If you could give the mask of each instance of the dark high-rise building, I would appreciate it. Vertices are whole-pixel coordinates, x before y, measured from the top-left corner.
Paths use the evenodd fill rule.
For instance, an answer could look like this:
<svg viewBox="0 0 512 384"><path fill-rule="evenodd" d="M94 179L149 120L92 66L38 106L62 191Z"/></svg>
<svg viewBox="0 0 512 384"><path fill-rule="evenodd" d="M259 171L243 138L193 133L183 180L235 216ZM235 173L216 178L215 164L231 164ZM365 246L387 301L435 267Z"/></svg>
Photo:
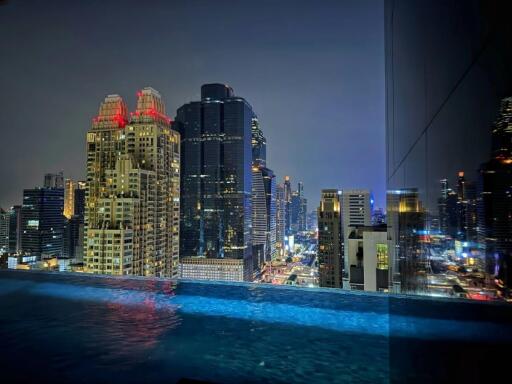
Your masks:
<svg viewBox="0 0 512 384"><path fill-rule="evenodd" d="M448 187L448 179L440 179L440 196L438 200L438 211L439 229L442 234L448 234L448 214L447 209Z"/></svg>
<svg viewBox="0 0 512 384"><path fill-rule="evenodd" d="M252 142L252 150L253 164L260 166L266 166L266 139L263 134L262 130L260 128L258 118L254 115L251 120Z"/></svg>
<svg viewBox="0 0 512 384"><path fill-rule="evenodd" d="M81 219L82 224L84 220L85 208L85 195L86 191L85 186L85 182L83 182L79 181L77 187L74 191L74 202L73 215L78 215Z"/></svg>
<svg viewBox="0 0 512 384"><path fill-rule="evenodd" d="M84 221L85 205L85 182L73 183L72 202L67 202L65 195L65 211L66 209L66 202L70 206L69 210L70 218L66 217L64 225L64 248L63 255L67 257L79 260L83 260Z"/></svg>
<svg viewBox="0 0 512 384"><path fill-rule="evenodd" d="M0 209L0 255L4 254L9 252L9 213L1 208Z"/></svg>
<svg viewBox="0 0 512 384"><path fill-rule="evenodd" d="M268 261L275 257L275 248L276 238L275 179L273 171L266 167L266 140L260 127L257 117L254 115L251 121L252 143L252 226L253 266L256 270L260 269L265 261Z"/></svg>
<svg viewBox="0 0 512 384"><path fill-rule="evenodd" d="M284 254L284 239L285 235L286 213L286 206L284 188L284 184L278 184L276 187L276 255L281 256ZM315 211L315 223L316 221L316 213Z"/></svg>
<svg viewBox="0 0 512 384"><path fill-rule="evenodd" d="M66 218L64 221L63 238L63 256L71 258L75 258L79 255L83 255L83 218L80 218L77 214L68 219Z"/></svg>
<svg viewBox="0 0 512 384"><path fill-rule="evenodd" d="M187 103L178 109L175 121L175 127L181 134L181 198L180 253L181 276L190 278L232 280L249 280L252 275L252 242L251 235L252 207L251 203L252 185L252 129L255 115L249 103L244 99L234 95L233 89L223 84L206 84L201 87L201 101Z"/></svg>
<svg viewBox="0 0 512 384"><path fill-rule="evenodd" d="M298 218L298 231L306 231L307 229L307 200L304 196L303 189L303 185L301 181L299 184L299 188L300 204Z"/></svg>
<svg viewBox="0 0 512 384"><path fill-rule="evenodd" d="M64 202L64 188L35 188L33 189L25 189L23 193L23 203L21 212L22 216L22 237L21 241L22 251L28 253L38 256L62 256L63 250L63 244L64 218L63 214Z"/></svg>
<svg viewBox="0 0 512 384"><path fill-rule="evenodd" d="M293 191L291 196L290 213L290 223L291 233L295 234L299 231L298 227L299 217L299 213L301 206L301 198L298 193L298 191Z"/></svg>
<svg viewBox="0 0 512 384"><path fill-rule="evenodd" d="M428 267L428 260L421 239L421 234L425 226L425 212L416 189L405 189L389 191L387 195L387 225L389 245L390 276L389 281L392 292L414 293L426 292L427 286L426 272Z"/></svg>
<svg viewBox="0 0 512 384"><path fill-rule="evenodd" d="M21 213L22 205L14 205L9 211L9 253L15 253L21 251L21 227L22 229Z"/></svg>
<svg viewBox="0 0 512 384"><path fill-rule="evenodd" d="M466 189L467 183L476 181L481 164L487 161L492 147L489 127L494 120L502 98L512 95L512 52L510 40L512 25L509 20L510 2L472 0L431 1L386 0L385 5L385 42L387 181L389 191L417 190L417 200L422 202L423 212L408 218L406 224L397 226L420 234L432 222L431 215L439 213L440 229L458 241L474 236L474 224L467 221L474 217L474 196ZM410 243L410 250L402 257L419 260L417 275L425 273L423 259L429 259L433 249L425 249L421 257L417 259L418 248ZM494 154L508 152L501 143L510 139L497 127ZM425 292L425 284L402 284L404 290ZM440 202L439 180L449 178L442 187ZM464 170L464 182L456 177L460 170ZM395 230L396 226L390 226L388 214L388 232ZM496 179L495 188L503 188ZM419 248L429 248L427 241ZM454 246L447 241L448 248ZM434 288L427 285L427 291ZM452 184L452 191L447 187Z"/></svg>
<svg viewBox="0 0 512 384"><path fill-rule="evenodd" d="M481 165L478 190L478 217L479 239L485 248L487 272L496 276L498 286L502 294L507 297L512 296L512 97L502 100L499 116L492 129L493 141L492 159Z"/></svg>
<svg viewBox="0 0 512 384"><path fill-rule="evenodd" d="M263 167L262 172L265 192L267 220L266 231L266 246L265 261L273 260L277 255L277 250L276 246L277 238L277 201L276 178L272 170Z"/></svg>
<svg viewBox="0 0 512 384"><path fill-rule="evenodd" d="M44 175L44 188L64 188L64 178L62 170L61 172L55 173L48 173Z"/></svg>
<svg viewBox="0 0 512 384"><path fill-rule="evenodd" d="M290 221L291 233L295 233L306 230L307 201L307 200L304 196L303 183L299 181L297 190L292 192L291 199L290 210Z"/></svg>
<svg viewBox="0 0 512 384"><path fill-rule="evenodd" d="M285 176L284 185L283 183L284 189L284 195L285 213L284 217L285 223L285 236L292 235L292 229L291 225L292 221L292 195L293 191L292 190L290 178L289 176Z"/></svg>
<svg viewBox="0 0 512 384"><path fill-rule="evenodd" d="M341 192L336 189L324 189L321 193L321 198L320 205L318 209L318 259L319 281L320 287L341 288L343 284L343 231L341 209Z"/></svg>

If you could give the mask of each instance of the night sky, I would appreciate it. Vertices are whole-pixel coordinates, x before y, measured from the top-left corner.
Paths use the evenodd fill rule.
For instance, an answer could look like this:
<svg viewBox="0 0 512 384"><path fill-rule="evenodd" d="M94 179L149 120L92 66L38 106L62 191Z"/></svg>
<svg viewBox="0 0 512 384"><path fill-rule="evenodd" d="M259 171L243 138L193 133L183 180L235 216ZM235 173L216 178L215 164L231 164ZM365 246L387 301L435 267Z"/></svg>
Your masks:
<svg viewBox="0 0 512 384"><path fill-rule="evenodd" d="M382 1L312 1L194 1L82 1L0 1L0 164L0 207L7 208L22 201L22 189L42 185L44 173L62 170L67 178L85 179L85 135L100 103L107 94L119 93L133 111L137 90L150 85L162 93L169 117L174 118L176 109L186 102L200 99L200 85L210 82L227 83L253 106L267 140L268 166L276 172L279 182L286 175L290 175L295 189L297 181L303 181L310 211L317 207L321 188L370 188L374 192L377 206L384 206L385 178L384 64L383 6Z"/></svg>

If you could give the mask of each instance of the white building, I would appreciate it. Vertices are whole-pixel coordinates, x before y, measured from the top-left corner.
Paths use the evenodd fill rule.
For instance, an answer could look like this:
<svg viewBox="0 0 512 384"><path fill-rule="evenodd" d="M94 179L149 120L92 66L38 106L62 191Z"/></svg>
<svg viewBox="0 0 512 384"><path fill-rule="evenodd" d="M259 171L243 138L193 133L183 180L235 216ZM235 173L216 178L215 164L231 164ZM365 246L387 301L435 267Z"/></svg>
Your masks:
<svg viewBox="0 0 512 384"><path fill-rule="evenodd" d="M347 190L342 191L341 199L342 217L342 225L344 244L346 244L348 236L352 228L359 226L371 226L372 206L372 198L370 190L360 189ZM348 272L349 266L346 252L344 255L344 288L349 288L346 277Z"/></svg>
<svg viewBox="0 0 512 384"><path fill-rule="evenodd" d="M346 262L349 266L347 270L348 274L348 282L350 289L370 291L387 291L389 284L389 269L388 246L386 226L379 226L375 227L366 227L352 228L345 245Z"/></svg>

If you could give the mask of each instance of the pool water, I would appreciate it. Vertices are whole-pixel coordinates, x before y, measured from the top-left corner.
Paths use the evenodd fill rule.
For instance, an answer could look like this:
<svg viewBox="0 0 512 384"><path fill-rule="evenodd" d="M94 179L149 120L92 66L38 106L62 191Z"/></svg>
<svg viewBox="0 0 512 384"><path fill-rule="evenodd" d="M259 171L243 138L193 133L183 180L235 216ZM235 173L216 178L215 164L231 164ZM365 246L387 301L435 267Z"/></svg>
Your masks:
<svg viewBox="0 0 512 384"><path fill-rule="evenodd" d="M460 369L467 362L468 354L511 352L512 338L509 306L413 299L404 297L346 292L341 290L307 289L246 284L208 283L181 281L107 278L87 275L0 271L0 338L1 342L0 371L7 382L110 382L135 383L143 382L274 383L346 383L429 382L441 378L464 378ZM483 369L466 376L470 379L490 378L488 370ZM500 361L484 356L469 356L483 365ZM447 353L446 358L440 359L440 353Z"/></svg>

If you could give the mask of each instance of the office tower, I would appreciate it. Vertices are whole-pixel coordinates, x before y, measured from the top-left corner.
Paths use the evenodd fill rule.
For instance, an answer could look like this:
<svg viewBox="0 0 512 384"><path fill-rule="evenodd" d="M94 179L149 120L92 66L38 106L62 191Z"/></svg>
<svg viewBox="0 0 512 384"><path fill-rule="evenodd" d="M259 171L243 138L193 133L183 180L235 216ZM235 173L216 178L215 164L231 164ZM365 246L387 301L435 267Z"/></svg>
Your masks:
<svg viewBox="0 0 512 384"><path fill-rule="evenodd" d="M302 182L298 182L298 188L297 192L299 197L299 207L297 224L297 228L299 232L302 231L306 231L307 229L307 200L304 196L304 187Z"/></svg>
<svg viewBox="0 0 512 384"><path fill-rule="evenodd" d="M301 201L298 191L292 191L290 209L290 233L295 235L298 231L299 211L300 211Z"/></svg>
<svg viewBox="0 0 512 384"><path fill-rule="evenodd" d="M276 194L275 177L272 171L266 167L258 166L253 166L252 173L252 229L253 265L255 269L260 269L265 261L269 261L275 258L276 246Z"/></svg>
<svg viewBox="0 0 512 384"><path fill-rule="evenodd" d="M458 199L458 195L456 191L449 189L447 194L446 203L447 225L447 230L446 234L447 234L453 239L457 239L459 235L459 220Z"/></svg>
<svg viewBox="0 0 512 384"><path fill-rule="evenodd" d="M86 184L84 181L78 181L75 188L73 193L74 197L73 204L73 214L78 216L84 221L85 210Z"/></svg>
<svg viewBox="0 0 512 384"><path fill-rule="evenodd" d="M252 144L252 152L253 164L257 166L266 166L266 140L260 127L258 119L256 115L254 115L251 120Z"/></svg>
<svg viewBox="0 0 512 384"><path fill-rule="evenodd" d="M253 165L252 174L252 247L253 269L258 270L263 266L265 259L265 252L267 236L267 217L266 196L262 171L258 166Z"/></svg>
<svg viewBox="0 0 512 384"><path fill-rule="evenodd" d="M275 178L272 170L266 168L266 140L260 127L257 117L254 115L251 121L252 143L252 245L253 269L259 270L265 261L269 261L275 257L275 239L276 235L275 212Z"/></svg>
<svg viewBox="0 0 512 384"><path fill-rule="evenodd" d="M74 259L78 262L83 261L84 233L85 194L86 183L82 181L75 182L69 179L65 180L64 216L66 217L64 225L64 249L63 256Z"/></svg>
<svg viewBox="0 0 512 384"><path fill-rule="evenodd" d="M318 229L317 211L312 211L308 213L307 214L307 230L310 231L314 231Z"/></svg>
<svg viewBox="0 0 512 384"><path fill-rule="evenodd" d="M369 190L343 190L341 195L342 201L342 213L344 230L350 227L361 226L370 226L372 213L371 206L371 195Z"/></svg>
<svg viewBox="0 0 512 384"><path fill-rule="evenodd" d="M459 240L466 241L466 230L467 226L466 217L466 200L467 196L466 187L467 182L464 176L464 171L458 172L457 187L457 237Z"/></svg>
<svg viewBox="0 0 512 384"><path fill-rule="evenodd" d="M428 260L423 248L420 237L425 225L425 213L416 189L387 191L387 225L389 244L389 265L390 269L389 276L390 290L396 293L418 293L425 292L427 287L426 274Z"/></svg>
<svg viewBox="0 0 512 384"><path fill-rule="evenodd" d="M83 256L83 234L81 237L81 228L83 231L83 224L81 224L79 216L72 216L68 219L69 218L65 218L64 222L63 231L63 256L70 258L77 258L77 256ZM80 259L83 257L78 257Z"/></svg>
<svg viewBox="0 0 512 384"><path fill-rule="evenodd" d="M21 230L22 226L21 217L21 211L22 205L15 205L8 211L9 215L9 253L16 253L21 251L21 235L22 231Z"/></svg>
<svg viewBox="0 0 512 384"><path fill-rule="evenodd" d="M511 25L507 17L511 12L506 2L465 1L455 0L448 5L443 1L415 2L413 7L408 0L385 1L385 49L387 176L388 191L415 188L424 207L424 226L431 221L431 215L438 212L442 232L461 242L460 226L475 213L462 213L468 206L457 209L460 193L465 187L457 177L459 171L464 170L464 183L475 182L479 175L491 176L480 165L488 161L492 142L490 126L494 120L502 98L512 95L512 56L510 48ZM447 240L443 249L437 250L423 243L425 254L453 252L455 242ZM496 139L493 152L502 154L502 140ZM485 276L490 283L488 289L493 289L493 276ZM449 179L441 185L441 204L437 201L440 196L439 183L443 179ZM480 243L474 249L476 255L484 244ZM507 143L506 135L496 132ZM473 236L468 221L469 239ZM486 187L484 192L492 192Z"/></svg>
<svg viewBox="0 0 512 384"><path fill-rule="evenodd" d="M341 212L341 192L336 189L324 189L321 193L321 198L320 205L318 209L318 255L319 283L320 287L341 288L343 283L342 277L343 271L343 234Z"/></svg>
<svg viewBox="0 0 512 384"><path fill-rule="evenodd" d="M286 206L284 188L284 184L278 184L276 187L276 256L284 256L284 244L286 216ZM315 222L316 220L316 211L315 214Z"/></svg>
<svg viewBox="0 0 512 384"><path fill-rule="evenodd" d="M291 197L290 212L290 225L291 233L294 234L298 232L307 230L306 229L307 200L304 196L303 183L299 181L297 191L292 191Z"/></svg>
<svg viewBox="0 0 512 384"><path fill-rule="evenodd" d="M178 268L179 214L179 173L180 161L179 134L171 128L171 121L165 114L165 107L159 92L147 86L137 93L137 107L128 120L127 107L119 95L110 95L105 98L87 136L87 176L85 222L85 266L89 272L106 274L166 277L176 277Z"/></svg>
<svg viewBox="0 0 512 384"><path fill-rule="evenodd" d="M371 224L372 211L371 202L371 194L369 190L342 190L341 199L341 210L343 230L344 237L342 242L345 243L351 231L351 229L357 226L370 226ZM345 263L344 268L345 276L348 272L348 260L345 256Z"/></svg>
<svg viewBox="0 0 512 384"><path fill-rule="evenodd" d="M292 230L291 226L292 220L292 190L290 178L289 176L285 176L284 183L284 191L285 213L285 236L288 236L292 234Z"/></svg>
<svg viewBox="0 0 512 384"><path fill-rule="evenodd" d="M389 287L389 269L388 246L386 225L377 225L368 227L362 226L352 229L344 245L345 253L349 267L348 271L348 280L350 285L350 289L356 290L375 291L388 291Z"/></svg>
<svg viewBox="0 0 512 384"><path fill-rule="evenodd" d="M64 180L63 173L62 171L58 173L48 173L44 175L44 188L64 188Z"/></svg>
<svg viewBox="0 0 512 384"><path fill-rule="evenodd" d="M181 208L180 267L180 277L197 279L248 280L252 279L252 241L251 236L252 206L251 202L252 188L252 130L256 123L255 116L251 106L245 99L234 95L233 89L223 84L206 84L201 87L201 100L188 103L177 109L175 124L181 135L182 166L181 171Z"/></svg>
<svg viewBox="0 0 512 384"><path fill-rule="evenodd" d="M463 205L462 214L464 214L464 218L463 220L465 224L464 229L464 241L467 242L473 243L477 242L478 236L477 201L477 187L475 182L465 181L465 188L464 199L461 204Z"/></svg>
<svg viewBox="0 0 512 384"><path fill-rule="evenodd" d="M1 208L0 209L0 255L4 254L9 252L9 227L10 217L9 213Z"/></svg>
<svg viewBox="0 0 512 384"><path fill-rule="evenodd" d="M73 215L74 207L74 192L75 186L73 180L69 179L65 179L64 186L64 213L63 211L64 216L68 219Z"/></svg>
<svg viewBox="0 0 512 384"><path fill-rule="evenodd" d="M440 196L438 199L438 208L439 228L440 232L444 235L448 233L448 216L447 209L448 187L448 180L445 178L440 180Z"/></svg>
<svg viewBox="0 0 512 384"><path fill-rule="evenodd" d="M492 158L480 166L480 175L478 184L478 239L485 248L486 264L487 272L496 277L497 285L501 295L508 298L512 296L512 160L512 96L502 100L498 117L492 128L493 143L492 148Z"/></svg>
<svg viewBox="0 0 512 384"><path fill-rule="evenodd" d="M266 244L265 261L270 261L276 258L277 254L276 242L277 230L277 221L276 182L276 178L272 170L264 167L262 170L264 186L265 189L267 217L266 230Z"/></svg>
<svg viewBox="0 0 512 384"><path fill-rule="evenodd" d="M23 252L42 258L62 256L63 250L63 231L64 219L63 215L64 201L64 188L35 188L23 190L23 202L21 210L21 247Z"/></svg>

